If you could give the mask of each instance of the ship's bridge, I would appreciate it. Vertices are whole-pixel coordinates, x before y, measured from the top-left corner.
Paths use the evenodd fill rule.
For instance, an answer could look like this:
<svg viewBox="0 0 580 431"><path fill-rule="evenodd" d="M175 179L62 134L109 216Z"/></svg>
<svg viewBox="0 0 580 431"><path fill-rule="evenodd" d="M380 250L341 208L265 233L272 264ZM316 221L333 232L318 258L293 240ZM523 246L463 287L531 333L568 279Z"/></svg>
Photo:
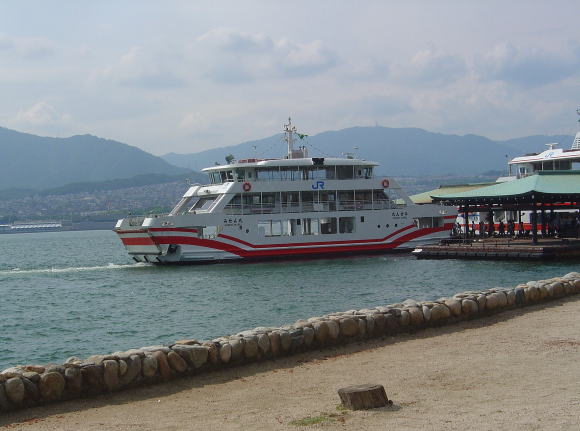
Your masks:
<svg viewBox="0 0 580 431"><path fill-rule="evenodd" d="M227 182L264 181L292 181L315 180L342 180L369 179L373 178L373 169L378 163L357 159L331 158L315 158L285 159L250 159L240 160L230 164L211 167L202 170L209 174L211 184L219 184Z"/></svg>
<svg viewBox="0 0 580 431"><path fill-rule="evenodd" d="M580 163L580 149L574 149L566 150L559 148L555 148L556 144L547 144L549 148L543 152L527 154L523 156L517 157L509 161L510 171L515 167L515 174L517 178L522 178L540 171L552 171L571 170L575 168L573 163Z"/></svg>

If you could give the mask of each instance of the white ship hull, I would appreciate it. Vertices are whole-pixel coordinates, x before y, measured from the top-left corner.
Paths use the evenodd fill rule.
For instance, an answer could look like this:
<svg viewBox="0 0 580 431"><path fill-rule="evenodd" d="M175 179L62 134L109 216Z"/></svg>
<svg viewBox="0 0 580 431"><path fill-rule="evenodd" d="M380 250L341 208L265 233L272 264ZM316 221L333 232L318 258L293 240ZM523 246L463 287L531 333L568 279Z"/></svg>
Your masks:
<svg viewBox="0 0 580 431"><path fill-rule="evenodd" d="M253 216L224 216L229 220L241 220L241 224L234 223L230 226L224 226L222 231L211 238L203 238L198 229L191 227L152 227L167 223L166 217L144 219L142 223L152 225L132 230L120 227L116 230L127 251L136 261L155 263L205 263L240 260L261 260L281 258L329 257L333 255L383 253L411 250L418 246L436 242L448 238L457 214L443 216L443 222L440 226L419 228L408 210L394 210L357 212L358 221L364 218L364 228L358 223L356 233L303 235L293 237L284 235L267 237L261 237L245 232L246 226L256 226L261 217ZM299 214L304 218L314 218L321 214ZM339 217L342 213L335 213L334 217ZM326 213L324 217L332 217Z"/></svg>

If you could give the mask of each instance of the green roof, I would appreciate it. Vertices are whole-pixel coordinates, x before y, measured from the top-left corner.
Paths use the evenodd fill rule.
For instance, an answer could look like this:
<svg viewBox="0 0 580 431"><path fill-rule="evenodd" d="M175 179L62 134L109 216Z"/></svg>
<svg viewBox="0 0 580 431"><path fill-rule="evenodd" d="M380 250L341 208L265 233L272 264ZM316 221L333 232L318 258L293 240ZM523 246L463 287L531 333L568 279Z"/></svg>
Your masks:
<svg viewBox="0 0 580 431"><path fill-rule="evenodd" d="M443 185L440 185L439 188L410 196L410 198L414 203L419 204L429 204L433 203L432 196L436 194L439 195L449 194L462 192L469 191L477 189L491 185L497 183L473 183L471 184Z"/></svg>
<svg viewBox="0 0 580 431"><path fill-rule="evenodd" d="M474 190L455 193L431 195L435 201L472 202L477 201L515 199L519 197L531 200L535 198L540 199L557 200L573 198L580 198L580 171L576 170L570 170L568 171L540 171L533 175L520 179L497 184Z"/></svg>

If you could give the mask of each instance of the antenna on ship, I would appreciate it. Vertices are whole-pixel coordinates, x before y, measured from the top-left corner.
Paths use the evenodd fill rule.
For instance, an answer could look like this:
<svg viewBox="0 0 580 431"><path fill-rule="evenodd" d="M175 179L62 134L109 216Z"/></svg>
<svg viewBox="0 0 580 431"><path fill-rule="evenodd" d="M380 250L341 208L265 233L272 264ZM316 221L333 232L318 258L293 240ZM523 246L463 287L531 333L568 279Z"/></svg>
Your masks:
<svg viewBox="0 0 580 431"><path fill-rule="evenodd" d="M572 146L571 149L574 150L580 150L580 132L577 132ZM580 117L580 109L575 110ZM578 122L580 122L580 118L579 117Z"/></svg>
<svg viewBox="0 0 580 431"><path fill-rule="evenodd" d="M284 127L285 136L284 138L287 143L288 149L288 158L292 158L293 153L294 149L293 147L294 141L294 134L297 130L295 126L293 126L291 122L291 118L289 116L288 123L289 124L285 124Z"/></svg>
<svg viewBox="0 0 580 431"><path fill-rule="evenodd" d="M286 158L290 159L297 158L303 158L308 157L308 152L305 146L300 146L298 150L294 150L294 134L297 134L301 140L309 136L307 135L298 133L296 127L292 125L290 116L287 124L284 125L284 132L285 134L284 139L287 143L288 147L288 153Z"/></svg>

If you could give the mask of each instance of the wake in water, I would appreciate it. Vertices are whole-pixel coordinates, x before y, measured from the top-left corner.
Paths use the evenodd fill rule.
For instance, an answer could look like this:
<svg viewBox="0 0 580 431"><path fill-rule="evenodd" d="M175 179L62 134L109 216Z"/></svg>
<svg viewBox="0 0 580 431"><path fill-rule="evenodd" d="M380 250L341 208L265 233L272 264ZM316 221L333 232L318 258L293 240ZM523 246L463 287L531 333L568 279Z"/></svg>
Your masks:
<svg viewBox="0 0 580 431"><path fill-rule="evenodd" d="M109 270L126 269L130 269L153 266L152 264L144 263L125 264L119 265L120 264L109 263L108 265L98 266L71 267L59 268L30 269L15 268L8 270L0 270L0 275L5 275L16 274L20 275L24 274L45 273L68 273L90 271Z"/></svg>

